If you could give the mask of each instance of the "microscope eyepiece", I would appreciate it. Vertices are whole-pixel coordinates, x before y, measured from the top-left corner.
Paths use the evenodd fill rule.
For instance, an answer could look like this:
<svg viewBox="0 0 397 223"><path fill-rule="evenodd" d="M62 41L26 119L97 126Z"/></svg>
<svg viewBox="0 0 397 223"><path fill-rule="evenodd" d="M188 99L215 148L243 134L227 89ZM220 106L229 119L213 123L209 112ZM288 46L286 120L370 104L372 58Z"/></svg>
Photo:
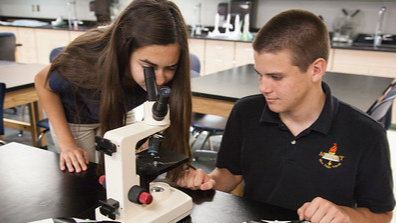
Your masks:
<svg viewBox="0 0 397 223"><path fill-rule="evenodd" d="M144 73L146 88L147 88L148 98L149 101L154 101L156 100L156 96L158 93L157 89L155 72L153 67L144 67Z"/></svg>
<svg viewBox="0 0 397 223"><path fill-rule="evenodd" d="M171 94L171 90L169 87L165 86L164 86L159 89L156 102L154 104L152 109L153 117L156 121L160 121L164 119L168 112L168 102Z"/></svg>
<svg viewBox="0 0 397 223"><path fill-rule="evenodd" d="M167 101L171 93L171 89L170 88L166 86L162 86L159 90L159 96L164 97L162 98L167 98Z"/></svg>

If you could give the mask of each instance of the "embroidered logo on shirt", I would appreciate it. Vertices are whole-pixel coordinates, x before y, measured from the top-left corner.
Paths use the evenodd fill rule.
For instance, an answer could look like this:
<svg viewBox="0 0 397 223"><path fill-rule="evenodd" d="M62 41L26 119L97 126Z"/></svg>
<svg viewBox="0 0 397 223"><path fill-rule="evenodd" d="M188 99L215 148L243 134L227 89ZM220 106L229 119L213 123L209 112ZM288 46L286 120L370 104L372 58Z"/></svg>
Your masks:
<svg viewBox="0 0 397 223"><path fill-rule="evenodd" d="M344 156L342 156L336 155L337 149L338 151L337 145L335 142L334 144L329 150L329 152L320 152L319 156L321 157L319 160L321 164L327 168L336 168L342 165L342 163L341 163L344 158Z"/></svg>

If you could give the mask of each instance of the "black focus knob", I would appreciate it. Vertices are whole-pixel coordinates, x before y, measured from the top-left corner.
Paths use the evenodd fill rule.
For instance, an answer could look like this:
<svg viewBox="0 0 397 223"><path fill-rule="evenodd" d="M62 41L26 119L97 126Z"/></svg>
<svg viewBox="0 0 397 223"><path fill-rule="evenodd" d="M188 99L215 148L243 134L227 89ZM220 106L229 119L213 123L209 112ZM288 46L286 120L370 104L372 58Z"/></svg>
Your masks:
<svg viewBox="0 0 397 223"><path fill-rule="evenodd" d="M151 194L147 192L144 188L143 188L139 186L135 185L129 190L128 195L128 199L132 202L139 204L151 204L153 200L153 198Z"/></svg>

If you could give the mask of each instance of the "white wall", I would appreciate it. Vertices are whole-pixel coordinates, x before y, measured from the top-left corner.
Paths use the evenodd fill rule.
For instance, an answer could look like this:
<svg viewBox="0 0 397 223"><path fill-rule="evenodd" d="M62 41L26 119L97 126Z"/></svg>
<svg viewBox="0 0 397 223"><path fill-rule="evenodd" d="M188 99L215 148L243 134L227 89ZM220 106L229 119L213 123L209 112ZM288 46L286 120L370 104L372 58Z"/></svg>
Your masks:
<svg viewBox="0 0 397 223"><path fill-rule="evenodd" d="M261 21L257 24L263 24L267 21L274 15L279 12L292 8L305 9L322 16L329 30L333 30L332 25L337 15L341 14L341 9L352 10L360 9L360 12L356 16L360 21L359 30L363 33L374 33L375 31L379 11L382 6L387 6L387 12L384 18L384 31L387 33L396 33L396 2L374 2L340 1L335 2L327 1L278 1L276 5L270 0L268 1L262 1L258 8L257 21Z"/></svg>
<svg viewBox="0 0 397 223"><path fill-rule="evenodd" d="M267 22L272 17L278 13L285 10L295 8L308 10L323 17L326 24L329 30L332 31L333 23L337 15L341 14L341 9L352 10L360 9L360 11L357 15L360 21L359 30L363 33L374 33L380 8L383 6L387 6L387 12L384 18L384 32L389 33L396 34L396 2L385 2L333 1L305 0L307 1L285 0L257 0L258 6L257 12L256 27L259 28ZM214 26L214 16L217 11L217 5L221 2L229 2L224 0L201 0L202 10L201 14L202 18L201 20L203 25L210 26ZM199 2L196 0L173 0L180 8L188 24L194 24L195 20L195 5Z"/></svg>
<svg viewBox="0 0 397 223"><path fill-rule="evenodd" d="M348 1L330 1L308 0L304 1L290 0L257 0L258 4L256 24L258 29L273 16L279 12L293 8L297 8L309 10L317 14L322 16L330 31L332 31L332 25L337 15L341 13L342 8L349 10L360 9L360 13L356 16L360 19L359 30L363 33L373 33L375 29L379 10L383 6L387 6L387 12L385 16L384 29L385 33L396 33L396 2L388 2ZM66 20L68 17L68 7L67 3L73 0L0 0L0 16L11 16L54 19L61 15ZM221 2L230 2L227 0L173 0L180 8L185 18L187 24L193 24L196 22L197 11L195 7L198 3L201 3L201 23L206 26L213 26L215 13L217 12L217 5ZM89 2L92 0L76 0L78 18L82 20L96 20L95 16L89 12ZM120 9L124 8L131 0L119 0ZM32 6L40 5L40 11L32 11Z"/></svg>
<svg viewBox="0 0 397 223"><path fill-rule="evenodd" d="M0 0L0 16L12 16L34 18L50 18L55 20L57 17L61 16L65 19L69 19L68 18L69 9L68 2L73 2L73 0ZM92 0L76 0L76 12L78 19L85 20L91 20L95 21L96 19L93 13L89 12L89 2ZM71 9L71 16L74 17L74 11L72 6ZM39 5L40 11L37 11L37 5ZM31 10L33 5L34 10L35 11Z"/></svg>

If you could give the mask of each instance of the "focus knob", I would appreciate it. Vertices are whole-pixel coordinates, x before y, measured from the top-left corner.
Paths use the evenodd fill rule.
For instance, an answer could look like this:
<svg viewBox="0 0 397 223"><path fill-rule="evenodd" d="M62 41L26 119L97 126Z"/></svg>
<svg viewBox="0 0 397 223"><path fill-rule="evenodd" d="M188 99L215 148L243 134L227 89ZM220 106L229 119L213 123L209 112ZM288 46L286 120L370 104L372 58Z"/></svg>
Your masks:
<svg viewBox="0 0 397 223"><path fill-rule="evenodd" d="M142 204L151 204L153 200L153 199L152 195L146 192L142 192L139 196L139 202Z"/></svg>
<svg viewBox="0 0 397 223"><path fill-rule="evenodd" d="M128 199L132 202L139 204L150 204L153 200L153 198L151 194L149 193L143 188L139 186L135 185L129 190L128 195Z"/></svg>

